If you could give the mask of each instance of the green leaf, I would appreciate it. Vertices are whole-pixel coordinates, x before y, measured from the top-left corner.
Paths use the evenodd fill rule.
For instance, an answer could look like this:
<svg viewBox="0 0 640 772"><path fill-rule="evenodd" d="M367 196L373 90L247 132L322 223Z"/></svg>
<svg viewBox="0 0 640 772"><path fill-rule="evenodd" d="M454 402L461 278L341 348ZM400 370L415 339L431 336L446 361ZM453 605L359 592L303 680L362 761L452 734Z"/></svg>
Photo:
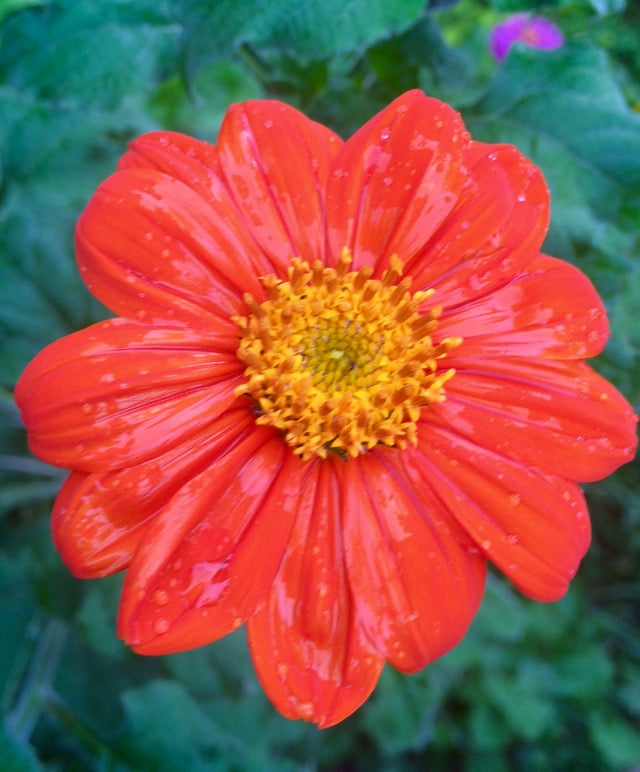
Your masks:
<svg viewBox="0 0 640 772"><path fill-rule="evenodd" d="M222 119L229 105L233 103L263 97L263 92L259 85L249 72L238 63L224 60L201 67L191 85L191 94L187 90L184 81L177 75L163 82L149 100L149 111L164 129L178 131L196 136L201 139L214 142Z"/></svg>
<svg viewBox="0 0 640 772"><path fill-rule="evenodd" d="M0 24L9 15L18 11L29 7L42 5L43 0L0 0Z"/></svg>
<svg viewBox="0 0 640 772"><path fill-rule="evenodd" d="M542 169L551 191L552 221L544 248L547 252L572 261L588 274L604 297L611 319L613 336L604 361L608 376L632 399L640 397L640 332L632 310L638 307L638 230L640 226L640 117L628 108L609 69L606 55L600 50L587 45L573 44L554 52L540 52L527 49L514 50L499 71L491 89L468 116L467 122L475 138L486 141L513 143Z"/></svg>
<svg viewBox="0 0 640 772"><path fill-rule="evenodd" d="M382 753L388 757L405 751L418 750L428 744L434 736L445 698L462 674L456 667L448 667L446 659L431 665L421 673L410 676L398 672L388 666L384 670L375 693L363 713L362 723L368 730Z"/></svg>
<svg viewBox="0 0 640 772"><path fill-rule="evenodd" d="M229 768L220 764L222 754L236 756L238 768L242 768L242 757L246 758L249 752L234 737L223 732L181 685L173 681L155 680L143 687L123 692L122 701L128 719L124 736L118 744L121 751L144 768L165 771L182 769L197 770L220 770Z"/></svg>
<svg viewBox="0 0 640 772"><path fill-rule="evenodd" d="M83 600L76 619L89 645L104 658L111 660L122 659L128 651L123 642L116 637L116 611L123 578L120 574L103 578L98 582L91 583L87 586Z"/></svg>
<svg viewBox="0 0 640 772"><path fill-rule="evenodd" d="M637 764L640 757L640 734L621 716L603 712L591 713L588 718L593 742L604 758L608 768L630 768Z"/></svg>
<svg viewBox="0 0 640 772"><path fill-rule="evenodd" d="M545 679L553 675L552 669L540 662L540 680L534 681L524 676L522 671L515 677L497 673L485 682L486 697L500 713L504 722L519 736L531 741L536 740L548 729L552 727L557 716L554 703L545 692Z"/></svg>
<svg viewBox="0 0 640 772"><path fill-rule="evenodd" d="M190 81L203 64L229 57L243 45L250 45L254 50L275 49L304 61L323 59L364 48L374 42L406 28L420 16L424 9L423 0L344 0L307 0L303 3L293 0L273 0L267 4L259 0L220 0L214 3L203 3L199 0L189 0L182 4L181 18L184 25L184 44L187 74Z"/></svg>
<svg viewBox="0 0 640 772"><path fill-rule="evenodd" d="M536 159L541 148L551 147L556 152L555 159L564 158L565 162L558 172L550 165L543 169L552 186L562 181L567 168L573 168L576 181L590 206L600 213L615 214L625 191L635 190L640 183L640 117L631 112L624 101L610 72L603 52L590 46L574 44L553 52L542 52L521 48L512 52L498 74L489 93L477 106L470 120L476 138L485 140L514 142L522 151Z"/></svg>
<svg viewBox="0 0 640 772"><path fill-rule="evenodd" d="M32 747L26 743L22 743L12 737L6 726L4 719L0 728L0 769L4 772L36 772L42 768Z"/></svg>
<svg viewBox="0 0 640 772"><path fill-rule="evenodd" d="M113 107L128 93L142 91L162 76L165 61L177 43L178 28L166 11L166 3L144 0L117 2L110 0L95 0L90 3L79 3L72 0L57 0L41 10L13 16L7 20L0 55L0 74L2 80L23 92L42 99L87 106Z"/></svg>

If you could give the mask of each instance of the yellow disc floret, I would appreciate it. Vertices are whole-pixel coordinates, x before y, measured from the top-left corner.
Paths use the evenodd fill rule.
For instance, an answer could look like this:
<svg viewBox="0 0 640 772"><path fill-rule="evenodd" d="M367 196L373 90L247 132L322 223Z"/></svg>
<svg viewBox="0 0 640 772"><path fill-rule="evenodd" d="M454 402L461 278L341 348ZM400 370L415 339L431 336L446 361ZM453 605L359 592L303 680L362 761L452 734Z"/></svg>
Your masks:
<svg viewBox="0 0 640 772"><path fill-rule="evenodd" d="M444 383L454 375L453 369L438 372L437 361L462 340L448 337L435 346L431 339L441 309L420 310L434 290L409 292L410 277L401 278L402 264L395 255L380 280L371 278L371 266L365 266L356 271L348 271L352 258L350 251L343 248L337 267L326 267L318 260L311 265L297 258L290 263L287 282L272 275L261 278L269 298L260 304L248 293L245 298L250 314L235 319L242 333L237 355L246 365L246 381L237 391L255 400L259 424L270 425L283 432L285 440L303 460L333 452L352 458L380 444L402 448L417 441L416 423L424 407L444 400Z"/></svg>

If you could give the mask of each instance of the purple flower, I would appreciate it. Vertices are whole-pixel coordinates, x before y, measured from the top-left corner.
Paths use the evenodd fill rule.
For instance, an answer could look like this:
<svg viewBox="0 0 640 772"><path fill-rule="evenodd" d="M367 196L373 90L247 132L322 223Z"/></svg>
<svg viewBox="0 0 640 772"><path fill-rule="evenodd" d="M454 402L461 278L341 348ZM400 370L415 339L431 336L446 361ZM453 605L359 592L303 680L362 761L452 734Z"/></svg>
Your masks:
<svg viewBox="0 0 640 772"><path fill-rule="evenodd" d="M517 41L534 48L544 50L551 50L559 47L564 43L564 38L560 29L550 21L542 17L532 17L527 13L519 13L511 16L496 25L492 30L489 43L489 49L493 57L500 62L505 58L511 45Z"/></svg>

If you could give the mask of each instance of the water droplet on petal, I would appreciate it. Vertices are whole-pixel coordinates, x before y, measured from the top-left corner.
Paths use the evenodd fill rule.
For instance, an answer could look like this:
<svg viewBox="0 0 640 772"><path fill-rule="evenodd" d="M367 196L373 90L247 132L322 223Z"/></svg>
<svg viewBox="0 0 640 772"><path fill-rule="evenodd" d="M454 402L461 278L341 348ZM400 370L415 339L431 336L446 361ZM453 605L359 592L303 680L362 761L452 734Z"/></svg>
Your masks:
<svg viewBox="0 0 640 772"><path fill-rule="evenodd" d="M268 120L264 122L264 127L268 129L272 128L273 126L273 122L272 120Z"/></svg>
<svg viewBox="0 0 640 772"><path fill-rule="evenodd" d="M154 602L159 605L166 605L169 601L169 595L166 590L159 589L154 592L153 597Z"/></svg>
<svg viewBox="0 0 640 772"><path fill-rule="evenodd" d="M154 626L154 632L159 635L166 633L169 629L170 625L168 620L164 617L160 617L155 621Z"/></svg>
<svg viewBox="0 0 640 772"><path fill-rule="evenodd" d="M312 702L298 702L296 707L299 715L302 718L309 721L313 719L314 713L314 706Z"/></svg>
<svg viewBox="0 0 640 772"><path fill-rule="evenodd" d="M509 506L513 507L514 508L518 506L521 502L521 497L519 494L515 493L509 496Z"/></svg>

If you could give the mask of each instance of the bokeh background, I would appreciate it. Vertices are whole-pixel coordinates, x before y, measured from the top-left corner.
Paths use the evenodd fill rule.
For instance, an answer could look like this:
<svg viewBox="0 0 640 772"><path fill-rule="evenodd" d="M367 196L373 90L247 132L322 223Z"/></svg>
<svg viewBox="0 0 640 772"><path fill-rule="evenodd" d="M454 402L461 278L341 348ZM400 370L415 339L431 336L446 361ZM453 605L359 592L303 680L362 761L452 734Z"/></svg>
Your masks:
<svg viewBox="0 0 640 772"><path fill-rule="evenodd" d="M546 251L573 262L591 277L608 306L612 329L610 345L594 365L640 407L640 3L629 0L305 0L0 0L0 695L3 717L0 739L0 770L453 770L640 770L640 477L637 460L606 481L586 487L594 524L594 543L565 600L544 606L524 599L496 574L491 576L482 608L465 640L455 650L417 675L407 677L387 668L374 695L356 715L326 732L281 718L264 697L253 674L242 631L207 648L162 658L138 658L115 639L114 622L121 577L83 583L70 577L51 545L48 519L52 500L65 474L30 457L11 391L27 360L48 342L108 315L82 286L74 266L72 240L74 222L98 183L112 171L129 138L156 128L179 130L212 142L228 103L267 96L285 100L346 136L402 91L416 86L460 109L476 140L513 142L543 169L552 192L553 210ZM495 62L486 46L493 25L522 10L547 17L562 29L566 43L555 52L515 46L503 62Z"/></svg>

